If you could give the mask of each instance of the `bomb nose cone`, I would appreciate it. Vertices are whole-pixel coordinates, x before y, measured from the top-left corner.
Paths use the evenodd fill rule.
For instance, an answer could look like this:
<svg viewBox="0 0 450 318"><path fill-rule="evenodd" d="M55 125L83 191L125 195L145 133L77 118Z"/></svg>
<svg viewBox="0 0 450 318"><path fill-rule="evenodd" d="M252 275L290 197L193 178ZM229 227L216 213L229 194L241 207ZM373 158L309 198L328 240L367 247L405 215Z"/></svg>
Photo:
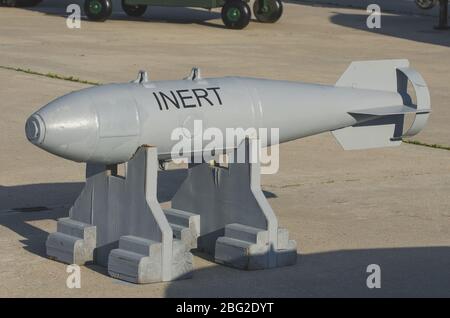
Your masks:
<svg viewBox="0 0 450 318"><path fill-rule="evenodd" d="M82 90L80 91L71 93L61 97L49 103L30 116L25 125L25 133L29 141L36 146L53 154L76 161L87 161L92 153L97 142L97 116L95 111L91 106L89 94L89 90Z"/></svg>
<svg viewBox="0 0 450 318"><path fill-rule="evenodd" d="M139 136L140 128L136 102L130 92L129 85L118 85L112 84L103 86L88 88L65 95L52 101L31 115L25 125L25 132L28 140L36 146L50 153L73 161L109 164L128 161L133 155L139 146Z"/></svg>
<svg viewBox="0 0 450 318"><path fill-rule="evenodd" d="M37 145L42 143L45 137L45 124L42 118L37 114L33 114L33 115L29 117L26 123L25 128L26 136L28 140L34 144L38 144Z"/></svg>

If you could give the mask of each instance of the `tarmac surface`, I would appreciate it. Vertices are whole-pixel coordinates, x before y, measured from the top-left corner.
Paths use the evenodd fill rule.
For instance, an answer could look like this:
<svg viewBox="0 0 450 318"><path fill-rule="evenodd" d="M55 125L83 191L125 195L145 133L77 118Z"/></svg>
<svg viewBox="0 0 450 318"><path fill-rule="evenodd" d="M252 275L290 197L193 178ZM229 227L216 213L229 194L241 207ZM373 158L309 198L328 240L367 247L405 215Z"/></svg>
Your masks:
<svg viewBox="0 0 450 318"><path fill-rule="evenodd" d="M134 285L111 279L103 268L96 266L82 267L82 289L67 289L66 265L45 258L45 241L48 234L56 230L56 219L65 215L83 187L85 166L50 155L32 145L25 139L24 122L31 113L54 98L89 85L31 74L5 68L29 69L36 72L57 74L101 83L131 81L140 69L146 69L154 80L183 78L193 66L201 66L204 76L237 75L333 84L352 61L391 58L407 58L426 80L431 92L433 113L425 130L413 139L431 145L450 146L449 72L450 32L433 30L436 17L392 12L383 15L381 30L366 29L366 10L297 2L285 4L285 15L279 23L271 25L252 22L246 30L238 31L224 29L218 10L151 8L142 19L129 19L116 5L113 17L103 24L83 20L81 29L67 29L65 21L65 5L79 1L44 0L41 6L29 9L0 8L0 256L0 297L108 297L297 297L360 296L365 297L450 296L450 150L407 144L395 148L344 152L329 133L283 144L280 148L280 170L278 174L262 176L263 188L283 227L287 227L299 246L299 258L296 266L261 271L247 272L224 267L196 255L194 279L147 285ZM368 264L381 265L382 289L367 289ZM161 175L164 190L158 195L165 206L177 185Z"/></svg>

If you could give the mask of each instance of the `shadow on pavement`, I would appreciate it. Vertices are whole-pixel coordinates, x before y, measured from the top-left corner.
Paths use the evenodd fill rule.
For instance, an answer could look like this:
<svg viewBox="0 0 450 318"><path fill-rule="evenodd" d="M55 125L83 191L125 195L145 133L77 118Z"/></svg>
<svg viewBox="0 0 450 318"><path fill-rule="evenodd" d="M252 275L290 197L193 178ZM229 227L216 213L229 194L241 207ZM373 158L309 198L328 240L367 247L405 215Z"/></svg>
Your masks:
<svg viewBox="0 0 450 318"><path fill-rule="evenodd" d="M433 16L408 13L403 13L406 6L416 6L413 2L404 0L400 1L396 10L383 10L387 5L380 4L383 12L393 13L381 16L381 29L371 29L367 28L367 19L369 14L365 12L366 6L374 1L359 1L352 4L351 1L345 1L344 5L329 4L320 2L296 0L282 0L285 2L304 6L338 8L353 8L356 13L352 14L337 12L330 18L331 22L337 25L360 30L408 40L439 45L446 46L450 46L450 31L435 30L434 27L438 22L438 18ZM429 11L419 10L419 12L427 13Z"/></svg>
<svg viewBox="0 0 450 318"><path fill-rule="evenodd" d="M68 210L82 189L84 183L51 183L49 184L37 184L13 186L9 187L0 185L0 226L3 226L13 231L23 238L19 241L24 245L24 249L34 254L45 257L45 242L49 233L47 232L29 223L29 222L43 220L55 220L68 215Z"/></svg>
<svg viewBox="0 0 450 318"><path fill-rule="evenodd" d="M3 226L13 231L23 238L20 242L24 244L24 249L32 253L46 258L45 249L45 242L49 233L29 223L29 222L41 220L56 220L63 217L67 217L71 206L78 196L83 188L84 183L74 182L76 183L60 183L36 184L13 186L0 186L0 226ZM158 200L160 203L169 202L175 194L187 175L187 169L173 169L175 170L158 171ZM273 198L277 196L273 192L263 191L267 198Z"/></svg>
<svg viewBox="0 0 450 318"><path fill-rule="evenodd" d="M366 23L368 15L364 14L349 14L336 12L330 19L331 22L338 25L346 27L383 35L419 42L445 46L450 46L450 31L433 30L433 26L437 24L437 20L427 17L403 15L383 15L381 19L381 29L368 29Z"/></svg>
<svg viewBox="0 0 450 318"><path fill-rule="evenodd" d="M389 248L331 251L329 252L299 255L297 264L293 266L259 271L243 271L216 265L194 271L194 277L190 280L174 281L167 287L165 295L169 297L287 297L450 297L450 247L412 247L410 248ZM369 289L366 284L366 280L371 273L366 272L368 264L378 264L381 268L381 289Z"/></svg>
<svg viewBox="0 0 450 318"><path fill-rule="evenodd" d="M439 13L439 5L437 4L432 8L427 10L419 8L415 3L415 0L379 0L375 1L371 0L283 0L284 2L289 3L316 7L337 8L344 8L366 10L369 5L374 4L378 5L384 13L391 13L411 15L415 15L437 17Z"/></svg>
<svg viewBox="0 0 450 318"><path fill-rule="evenodd" d="M450 297L450 247L436 247L385 248L375 249L345 250L299 255L298 262L295 266L259 271L243 271L213 264L195 271L193 279L171 282L166 289L166 297L338 297L403 297ZM45 258L45 244L48 232L28 222L40 220L55 220L61 217L67 216L69 207L81 191L84 183L51 183L5 187L0 185L0 225L14 231L20 236L25 250ZM163 171L159 176L161 191L158 196L161 201L170 199L186 175L186 169ZM369 264L378 264L381 268L381 289L373 290L366 288L366 280L369 274L365 272ZM107 275L107 270L94 264L87 267L103 275Z"/></svg>
<svg viewBox="0 0 450 318"><path fill-rule="evenodd" d="M370 0L358 1L347 0L339 3L327 3L321 1L317 2L310 0L282 0L285 2L302 6L322 7L355 9L353 14L337 12L330 18L331 22L337 25L369 32L425 43L446 46L450 46L450 31L435 30L434 26L438 24L438 18L434 16L428 15L431 11L416 9L412 0L395 0L396 5L390 0L378 3L381 6L382 12L391 13L386 15L382 14L381 19L381 29L369 29L366 23L369 15L365 9L370 4L375 2ZM410 12L407 11L409 7L413 7ZM437 16L437 9L433 11ZM384 8L390 8L385 10Z"/></svg>

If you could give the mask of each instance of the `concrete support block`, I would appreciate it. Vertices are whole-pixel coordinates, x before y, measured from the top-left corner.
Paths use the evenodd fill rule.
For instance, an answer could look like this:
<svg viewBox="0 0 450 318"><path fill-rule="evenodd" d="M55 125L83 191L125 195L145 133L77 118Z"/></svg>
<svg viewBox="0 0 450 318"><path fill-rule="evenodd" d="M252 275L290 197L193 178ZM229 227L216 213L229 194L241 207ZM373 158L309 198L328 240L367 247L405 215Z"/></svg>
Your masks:
<svg viewBox="0 0 450 318"><path fill-rule="evenodd" d="M231 238L243 241L247 241L259 245L264 246L268 245L268 233L266 230L234 223L236 224L230 224L225 226L225 236Z"/></svg>
<svg viewBox="0 0 450 318"><path fill-rule="evenodd" d="M216 242L215 262L240 269L251 270L263 269L267 268L268 248L267 246L262 246L249 242L227 237L219 237Z"/></svg>
<svg viewBox="0 0 450 318"><path fill-rule="evenodd" d="M183 241L175 239L173 240L172 257L172 265L171 263L172 268L171 272L172 276L172 280L175 280L192 278L193 274L193 255L188 251L190 250Z"/></svg>
<svg viewBox="0 0 450 318"><path fill-rule="evenodd" d="M157 149L150 147L141 147L130 162L125 163L125 176L117 176L117 167L93 165L87 164L86 185L70 211L70 217L58 221L57 232L49 235L47 242L47 255L62 262L81 264L91 261L108 268L109 274L116 278L135 283L151 283L192 277L193 267L193 257L189 250L196 248L208 253L219 263L246 270L264 269L295 264L297 257L297 246L295 241L289 239L289 231L278 228L278 221L261 189L260 182L260 170L257 151L258 143L257 139L247 139L232 155L238 158L244 148L244 162L229 163L227 168L206 163L190 165L187 177L172 199L172 208L163 210L157 200Z"/></svg>
<svg viewBox="0 0 450 318"><path fill-rule="evenodd" d="M57 232L50 234L46 241L47 255L51 258L64 263L82 265L93 260L93 252L96 245L96 227L90 224L75 221L69 218L61 218L57 224Z"/></svg>
<svg viewBox="0 0 450 318"><path fill-rule="evenodd" d="M162 243L133 236L122 236L119 242L119 248L111 251L108 262L108 273L115 278L134 283L145 284L159 282L163 281L162 262ZM193 265L192 261L193 257L191 253L187 251L185 244L179 240L173 240L172 254L170 267L172 275L170 280L190 278L192 275Z"/></svg>
<svg viewBox="0 0 450 318"><path fill-rule="evenodd" d="M150 283L157 282L162 280L162 262L161 243L133 236L122 236L119 241L119 248L111 251L108 261L108 272L112 277L134 283Z"/></svg>
<svg viewBox="0 0 450 318"><path fill-rule="evenodd" d="M277 249L288 249L289 247L289 232L287 229L283 228L279 228L278 230L278 234Z"/></svg>
<svg viewBox="0 0 450 318"><path fill-rule="evenodd" d="M237 268L249 270L271 268L295 264L297 257L296 243L289 240L289 231L278 227L278 220L263 193L260 182L259 147L258 139L247 138L238 149L227 155L233 159L227 167L223 167L206 163L190 165L187 177L175 195L172 200L172 208L193 213L200 217L200 229L197 241L200 250L213 256L216 262ZM174 233L180 233L179 238L184 234L183 229L172 226ZM238 162L236 158L244 159Z"/></svg>
<svg viewBox="0 0 450 318"><path fill-rule="evenodd" d="M216 242L215 255L215 262L237 268L249 270L256 270L270 268L270 259L271 255L275 255L276 259L276 267L295 265L297 258L297 246L295 240L289 240L289 232L285 229L278 229L278 246L275 248L269 245L268 241L267 230L256 228L239 224L230 224L225 226L225 236L218 238Z"/></svg>
<svg viewBox="0 0 450 318"><path fill-rule="evenodd" d="M165 215L172 229L173 233L173 238L183 241L188 249L197 248L197 239L200 233L200 215L199 215L185 211L174 209L163 209Z"/></svg>
<svg viewBox="0 0 450 318"><path fill-rule="evenodd" d="M82 264L88 261L107 267L110 274L117 278L136 283L148 283L164 281L187 277L192 271L192 255L185 243L173 238L173 230L157 199L157 181L158 165L157 148L144 146L140 148L132 159L125 164L123 177L117 174L117 166L110 166L87 164L86 173L86 185L70 210L70 217L59 220L57 232L49 235L47 242L47 255L62 262ZM191 245L197 241L192 238L199 228L199 217L179 211L179 219L183 221L187 230L180 231L179 237Z"/></svg>
<svg viewBox="0 0 450 318"><path fill-rule="evenodd" d="M287 248L283 249L280 249L276 250L277 260L277 266L279 267L295 265L296 264L298 255L297 254L297 244L295 240L290 240L289 239Z"/></svg>

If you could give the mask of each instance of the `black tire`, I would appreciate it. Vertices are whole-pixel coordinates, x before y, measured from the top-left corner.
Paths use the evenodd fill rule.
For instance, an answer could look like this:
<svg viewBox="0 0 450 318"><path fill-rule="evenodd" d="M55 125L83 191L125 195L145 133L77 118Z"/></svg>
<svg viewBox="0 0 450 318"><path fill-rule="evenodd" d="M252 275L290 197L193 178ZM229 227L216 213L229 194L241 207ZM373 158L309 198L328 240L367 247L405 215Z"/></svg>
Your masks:
<svg viewBox="0 0 450 318"><path fill-rule="evenodd" d="M85 0L84 7L84 11L89 20L102 22L109 18L111 16L112 12L112 1L110 0Z"/></svg>
<svg viewBox="0 0 450 318"><path fill-rule="evenodd" d="M283 13L283 5L281 0L266 0L266 8L261 8L261 0L255 0L253 8L253 12L256 18L259 22L266 23L274 23L278 21L281 17Z"/></svg>
<svg viewBox="0 0 450 318"><path fill-rule="evenodd" d="M2 0L4 1L0 1L1 4L5 4L6 6L15 7L32 7L38 5L43 0Z"/></svg>
<svg viewBox="0 0 450 318"><path fill-rule="evenodd" d="M432 9L436 4L437 2L437 0L415 0L416 5L420 8L426 10Z"/></svg>
<svg viewBox="0 0 450 318"><path fill-rule="evenodd" d="M246 27L249 23L251 18L251 12L250 8L246 2L238 0L228 0L223 7L221 13L222 19L226 27L232 29L242 29Z"/></svg>
<svg viewBox="0 0 450 318"><path fill-rule="evenodd" d="M122 0L122 8L125 13L129 16L135 17L139 17L143 15L146 11L147 7L147 5L127 5L125 2L125 0Z"/></svg>

